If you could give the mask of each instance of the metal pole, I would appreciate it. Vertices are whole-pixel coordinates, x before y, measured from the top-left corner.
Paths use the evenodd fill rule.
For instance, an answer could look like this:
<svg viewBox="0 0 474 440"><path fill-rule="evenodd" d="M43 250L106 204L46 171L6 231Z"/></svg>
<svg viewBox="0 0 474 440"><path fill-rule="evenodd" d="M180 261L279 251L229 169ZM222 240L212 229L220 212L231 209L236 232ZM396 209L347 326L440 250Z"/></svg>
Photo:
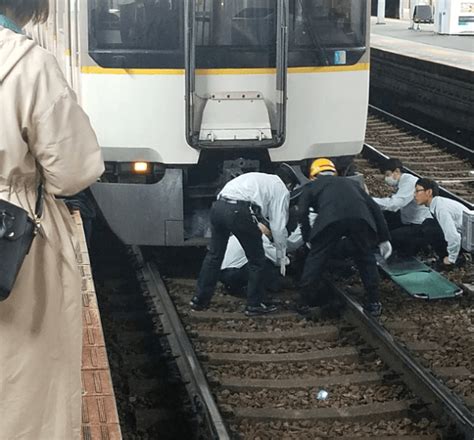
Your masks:
<svg viewBox="0 0 474 440"><path fill-rule="evenodd" d="M378 0L377 7L377 20L376 24L385 24L385 12L386 4L385 0Z"/></svg>
<svg viewBox="0 0 474 440"><path fill-rule="evenodd" d="M415 8L418 4L418 0L412 0L410 3L410 27L407 29L415 29L414 14ZM419 23L418 25L418 30L419 28Z"/></svg>

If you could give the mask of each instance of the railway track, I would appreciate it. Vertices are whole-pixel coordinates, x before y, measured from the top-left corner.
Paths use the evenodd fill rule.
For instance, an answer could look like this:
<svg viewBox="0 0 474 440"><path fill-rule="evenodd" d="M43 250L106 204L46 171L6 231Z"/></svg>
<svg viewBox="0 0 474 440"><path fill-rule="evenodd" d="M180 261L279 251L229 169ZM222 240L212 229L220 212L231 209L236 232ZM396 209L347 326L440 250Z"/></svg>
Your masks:
<svg viewBox="0 0 474 440"><path fill-rule="evenodd" d="M171 277L164 283L152 256L145 260L140 249L135 248L149 306L160 316L185 382L204 437L264 439L285 438L360 438L413 440L474 438L474 392L473 379L474 337L472 296L466 296L457 301L429 303L409 298L387 279L382 282L383 315L378 322L366 317L353 298L359 298L361 290L357 277L348 278L331 287L340 297L345 309L342 320L314 315L311 319L303 319L293 310L294 291L278 298L281 311L275 315L250 319L243 316L243 300L221 294L216 295L212 311L190 312L188 304L195 288L195 279ZM369 117L367 138L371 143L355 161L366 177L369 188L377 195L386 195L381 174L374 166L393 155L404 161L408 172L434 178L442 183L445 193L472 207L474 201L471 175L472 153L434 135L420 131L413 137L412 128L397 120L395 126L385 120L388 116ZM473 279L472 265L446 275L457 283ZM351 297L344 294L350 285Z"/></svg>
<svg viewBox="0 0 474 440"><path fill-rule="evenodd" d="M431 178L437 181L451 197L459 199L473 210L474 206L474 152L464 147L383 111L370 105L367 125L366 142L362 155L367 158L379 163L383 161L385 157L396 157L402 160L407 171L419 176Z"/></svg>
<svg viewBox="0 0 474 440"><path fill-rule="evenodd" d="M126 249L107 229L99 229L93 241L94 249L90 251L94 269L94 277L101 315L119 416L123 440L150 439L174 440L192 438L194 424L188 401L188 397L159 319L152 313L144 297ZM110 438L104 435L103 439Z"/></svg>
<svg viewBox="0 0 474 440"><path fill-rule="evenodd" d="M145 282L149 304L161 318L196 410L208 438L289 439L345 438L423 440L438 439L444 431L444 438L472 438L474 427L473 415L460 398L434 377L455 379L465 371L440 367L427 370L415 360L433 349L433 343L410 341L387 348L394 342L392 334L407 326L407 321L394 316L384 321L385 329L371 318L367 318L360 307L332 284L346 307L343 319L316 316L305 320L293 310L294 292L287 291L277 299L281 308L278 314L251 319L243 316L243 300L217 293L211 310L203 312L190 312L188 304L195 287L195 279L169 278L164 283L152 256L148 262L136 247L141 277ZM327 398L317 399L321 391L329 392ZM454 428L462 435L455 437Z"/></svg>
<svg viewBox="0 0 474 440"><path fill-rule="evenodd" d="M218 293L210 311L191 313L188 306L196 279L171 276L164 282L160 275L155 251L132 248L132 253L142 295L130 296L128 291L136 288L111 279L103 286L110 338L106 342L116 357L111 363L116 365L114 383L120 385L119 411L130 419L131 429L153 438L168 425L179 431L176 418L165 409L158 385L162 376L175 376L174 365L178 366L190 399L189 403L198 422L195 438L284 439L352 438L386 440L474 439L472 408L474 404L474 326L474 307L472 295L450 302L427 303L409 298L388 280L382 282L383 315L378 322L366 317L351 299L343 299L348 286L353 299L361 298L361 290L357 276L339 280L331 287L345 306L342 318L321 316L317 313L305 320L294 311L293 303L295 292L289 291L278 297L280 312L274 315L250 319L243 316L243 300ZM447 191L468 205L474 201L471 177L472 155L425 134L409 137L407 128L390 125L380 116L370 116L368 126L368 139L371 143L356 160L357 166L365 175L368 186L375 195L388 195L382 176L376 167L390 156L400 157L411 172L441 180ZM445 275L459 283L474 279L472 265ZM163 399L173 400L181 391L177 376L166 392L176 393ZM166 335L171 355L153 346ZM179 263L190 276L197 271L180 259ZM449 170L443 170L442 179L437 178L437 168L449 166ZM382 148L390 138L392 147ZM162 367L164 358L168 366L165 372Z"/></svg>

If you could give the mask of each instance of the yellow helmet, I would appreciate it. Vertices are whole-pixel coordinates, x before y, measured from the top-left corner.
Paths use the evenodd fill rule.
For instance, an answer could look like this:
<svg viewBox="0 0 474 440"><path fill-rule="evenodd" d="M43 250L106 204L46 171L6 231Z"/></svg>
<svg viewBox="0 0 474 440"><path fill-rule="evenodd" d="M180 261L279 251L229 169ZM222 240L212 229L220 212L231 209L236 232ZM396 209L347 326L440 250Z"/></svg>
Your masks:
<svg viewBox="0 0 474 440"><path fill-rule="evenodd" d="M330 160L326 158L320 158L314 160L311 165L309 174L309 178L312 179L318 175L320 173L326 171L331 171L335 174L336 173L336 169L334 163Z"/></svg>

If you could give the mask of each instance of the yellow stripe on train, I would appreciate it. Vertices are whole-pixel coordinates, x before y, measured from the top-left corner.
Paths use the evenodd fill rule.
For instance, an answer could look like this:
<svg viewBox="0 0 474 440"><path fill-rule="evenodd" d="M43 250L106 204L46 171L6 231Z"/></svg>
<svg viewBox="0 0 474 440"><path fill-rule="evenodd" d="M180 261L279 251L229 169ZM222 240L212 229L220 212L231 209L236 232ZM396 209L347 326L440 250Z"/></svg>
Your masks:
<svg viewBox="0 0 474 440"><path fill-rule="evenodd" d="M81 66L81 73L86 74L130 75L184 75L185 69L138 69L134 68L130 69L118 68L105 68L97 66ZM315 73L336 72L359 71L367 71L370 67L370 63L360 63L353 65L324 66L292 67L288 68L288 73ZM196 75L247 75L270 74L276 74L276 68L217 68L215 69L196 69Z"/></svg>

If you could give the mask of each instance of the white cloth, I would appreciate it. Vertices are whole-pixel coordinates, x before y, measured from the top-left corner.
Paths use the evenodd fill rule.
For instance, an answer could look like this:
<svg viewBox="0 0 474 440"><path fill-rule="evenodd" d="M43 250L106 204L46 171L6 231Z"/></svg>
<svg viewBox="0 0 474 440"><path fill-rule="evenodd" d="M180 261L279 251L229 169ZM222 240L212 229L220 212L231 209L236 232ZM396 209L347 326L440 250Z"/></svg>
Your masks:
<svg viewBox="0 0 474 440"><path fill-rule="evenodd" d="M232 235L229 240L224 258L221 266L221 270L229 268L241 268L248 262L244 250L236 237ZM304 244L299 224L296 229L290 235L287 240L287 252L293 252ZM277 251L273 243L264 234L262 238L265 257L277 265ZM310 213L309 216L310 224L313 224L318 214ZM285 257L285 264L288 265L290 261L289 261L288 257Z"/></svg>
<svg viewBox="0 0 474 440"><path fill-rule="evenodd" d="M229 239L225 255L221 266L221 270L232 268L236 268L238 269L244 266L248 261L245 252L237 238L233 234ZM265 235L262 235L262 239L265 257L271 261L276 265L277 263L277 251L275 247ZM290 262L288 260L287 264Z"/></svg>
<svg viewBox="0 0 474 440"><path fill-rule="evenodd" d="M287 252L292 252L296 250L300 247L304 245L304 241L302 236L301 227L298 223L297 228L290 235L287 240ZM310 226L313 226L314 222L317 217L317 213L311 212L308 214Z"/></svg>
<svg viewBox="0 0 474 440"><path fill-rule="evenodd" d="M244 201L250 202L260 206L263 216L269 220L270 227L277 252L278 258L282 258L286 253L286 242L288 234L286 228L288 217L290 194L283 182L278 176L264 173L253 172L241 175L227 183L219 194L217 198L224 197L228 199Z"/></svg>
<svg viewBox="0 0 474 440"><path fill-rule="evenodd" d="M419 178L407 173L403 173L400 178L397 191L391 197L379 198L374 197L374 201L379 205L381 209L394 212L400 210L401 220L403 224L420 224L428 218L432 218L428 208L422 205L418 205L414 199L414 194L416 183Z"/></svg>
<svg viewBox="0 0 474 440"><path fill-rule="evenodd" d="M433 198L429 208L433 216L438 222L443 231L444 237L447 243L448 258L451 263L455 263L459 254L461 247L461 236L463 211L469 212L468 208L456 201L443 197L437 196Z"/></svg>

